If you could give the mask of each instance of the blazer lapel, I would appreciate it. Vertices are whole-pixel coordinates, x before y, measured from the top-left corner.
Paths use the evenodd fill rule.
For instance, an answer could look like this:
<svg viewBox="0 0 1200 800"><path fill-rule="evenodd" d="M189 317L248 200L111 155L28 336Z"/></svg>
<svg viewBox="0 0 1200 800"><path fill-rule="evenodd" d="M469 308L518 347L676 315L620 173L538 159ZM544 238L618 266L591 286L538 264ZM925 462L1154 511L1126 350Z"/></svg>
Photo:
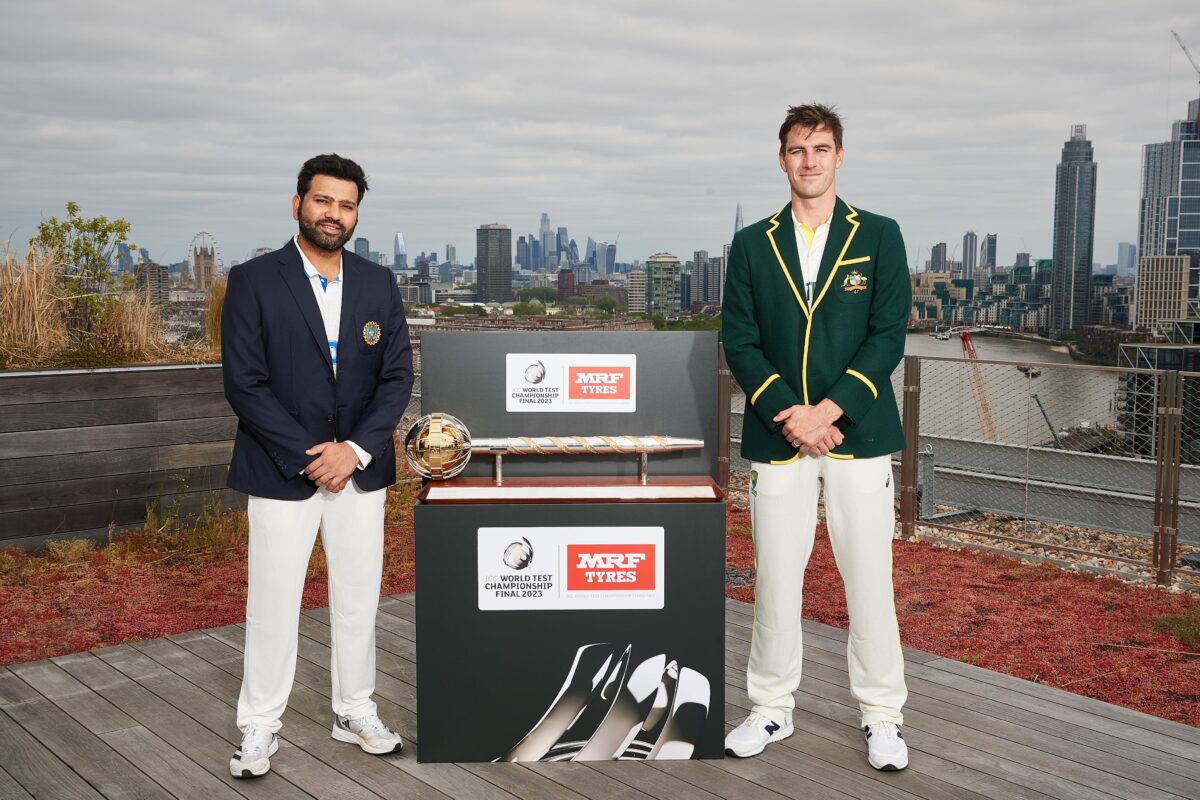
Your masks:
<svg viewBox="0 0 1200 800"><path fill-rule="evenodd" d="M323 322L310 282L305 273L298 249L293 241L283 247L279 261L279 269L285 284L290 291L327 365L332 373L332 362Z"/></svg>
<svg viewBox="0 0 1200 800"><path fill-rule="evenodd" d="M795 232L790 203L771 218L766 234L779 266L798 304L805 315L809 316L809 305L802 290L803 280L795 238Z"/></svg>
<svg viewBox="0 0 1200 800"><path fill-rule="evenodd" d="M814 311L824 297L833 281L860 224L856 219L858 213L839 197L836 202L816 284L817 295L811 306Z"/></svg>
<svg viewBox="0 0 1200 800"><path fill-rule="evenodd" d="M364 289L360 267L343 253L342 266L342 297L339 330L339 362L344 361L343 356L354 353L355 338L362 334L357 329L355 311L360 292Z"/></svg>

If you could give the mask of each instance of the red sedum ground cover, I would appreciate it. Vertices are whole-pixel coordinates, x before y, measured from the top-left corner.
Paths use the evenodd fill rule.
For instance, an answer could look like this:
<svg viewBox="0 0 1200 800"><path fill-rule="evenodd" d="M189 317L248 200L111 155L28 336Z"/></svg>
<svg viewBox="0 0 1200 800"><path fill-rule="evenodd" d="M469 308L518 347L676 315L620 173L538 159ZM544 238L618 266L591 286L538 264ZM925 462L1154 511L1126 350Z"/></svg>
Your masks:
<svg viewBox="0 0 1200 800"><path fill-rule="evenodd" d="M1155 630L1152 617L1198 609L1200 599L1063 571L1053 566L1030 566L1008 558L898 541L895 545L895 581L902 636L906 645L1200 727L1200 655L1170 634ZM125 642L229 624L244 618L246 554L235 549L205 554L149 555L144 563L111 564L98 552L83 562L43 565L17 581L0 582L0 665L23 662ZM806 577L806 617L841 627L847 626L843 589L822 529ZM383 594L413 591L412 519L407 508L388 530ZM730 506L726 559L730 569L747 570L754 565L748 510ZM306 609L327 605L327 586L320 556L312 564L304 599ZM728 589L730 597L753 602L753 586Z"/></svg>

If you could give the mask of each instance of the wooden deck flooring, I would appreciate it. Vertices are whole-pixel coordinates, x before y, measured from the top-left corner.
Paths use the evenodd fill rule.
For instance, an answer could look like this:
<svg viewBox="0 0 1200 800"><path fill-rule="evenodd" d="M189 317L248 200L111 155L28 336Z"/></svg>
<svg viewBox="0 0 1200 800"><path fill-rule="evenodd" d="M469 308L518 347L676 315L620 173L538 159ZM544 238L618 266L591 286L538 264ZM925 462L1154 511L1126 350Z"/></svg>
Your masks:
<svg viewBox="0 0 1200 800"><path fill-rule="evenodd" d="M227 762L237 735L233 721L241 671L242 629L232 626L0 668L0 798L192 798L210 800L225 798L425 798L657 800L876 798L884 800L974 798L1009 800L1200 798L1200 730L918 651L907 651L908 700L905 730L912 766L902 773L877 773L868 766L847 681L844 631L806 622L803 691L797 694L796 734L752 759L648 763L594 762L583 764L417 764L414 597L406 595L383 599L378 620L378 700L381 715L404 734L407 748L397 756L375 757L329 739L328 624L324 609L302 616L299 666L272 773L257 781L238 781L228 775ZM726 617L726 723L732 728L749 710L743 683L751 618L749 606L729 600Z"/></svg>

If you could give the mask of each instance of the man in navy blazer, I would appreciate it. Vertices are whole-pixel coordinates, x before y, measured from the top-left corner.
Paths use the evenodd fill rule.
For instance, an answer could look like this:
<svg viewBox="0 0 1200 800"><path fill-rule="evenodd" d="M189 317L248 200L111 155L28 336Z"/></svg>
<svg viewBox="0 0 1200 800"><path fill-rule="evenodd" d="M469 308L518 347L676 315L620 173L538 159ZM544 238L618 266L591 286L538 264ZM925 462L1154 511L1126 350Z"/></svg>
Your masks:
<svg viewBox="0 0 1200 800"><path fill-rule="evenodd" d="M374 631L382 568L385 489L397 480L393 434L407 405L413 384L412 353L403 306L392 272L342 249L354 232L367 179L358 164L335 155L320 155L306 162L299 173L292 211L300 232L280 249L230 270L222 318L222 349L225 394L239 420L228 477L228 486L249 494L249 565L244 672L237 715L243 741L229 764L234 777L256 777L267 773L295 673L299 613L306 568L319 529L328 565L331 627L332 736L377 754L399 751L402 739L379 720L373 699L375 672Z"/></svg>

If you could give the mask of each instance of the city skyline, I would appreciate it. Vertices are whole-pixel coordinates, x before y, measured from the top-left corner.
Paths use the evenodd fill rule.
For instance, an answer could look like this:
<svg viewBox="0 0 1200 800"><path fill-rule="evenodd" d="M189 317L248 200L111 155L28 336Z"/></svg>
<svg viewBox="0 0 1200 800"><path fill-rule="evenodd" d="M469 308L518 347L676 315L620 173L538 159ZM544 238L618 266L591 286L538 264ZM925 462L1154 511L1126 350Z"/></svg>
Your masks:
<svg viewBox="0 0 1200 800"><path fill-rule="evenodd" d="M531 1L511 9L469 4L459 14L431 8L404 9L405 47L392 46L397 11L366 6L331 20L301 6L212 4L181 23L175 10L134 2L114 11L84 3L14 8L8 21L16 37L0 56L6 74L0 120L6 146L0 156L10 189L0 201L0 223L14 250L22 250L39 222L74 199L88 216L124 217L133 224L131 241L165 263L181 261L196 230L213 231L227 266L263 246L277 247L295 232L288 206L300 162L318 152L336 151L361 162L372 180L357 232L383 252L396 231L405 231L411 253L455 247L466 254L478 220L496 220L526 234L544 210L582 237L619 242L621 261L644 260L654 252L722 251L739 201L748 223L769 215L787 202L786 185L777 168L775 132L789 102L835 102L846 119L846 160L838 186L850 202L899 220L912 266L937 242L961 240L964 230L998 232L1001 264L1011 264L1017 251L1049 256L1053 218L1052 173L1067 125L1087 123L1104 177L1097 196L1095 260L1111 264L1119 242L1136 242L1142 143L1159 140L1197 91L1196 77L1167 30L1175 27L1195 52L1200 40L1191 3L1178 0L1144 10L1111 1L969 7L930 1L919 8L840 8L805 47L789 47L803 16L789 3L763 5L772 26L737 9L683 15L672 2L625 4L606 12ZM314 92L305 44L318 30L333 46L323 92ZM796 91L764 76L815 73L820 91ZM309 105L323 102L351 113L337 125ZM914 37L941 41L937 48L911 48ZM863 57L843 58L851 44Z"/></svg>

